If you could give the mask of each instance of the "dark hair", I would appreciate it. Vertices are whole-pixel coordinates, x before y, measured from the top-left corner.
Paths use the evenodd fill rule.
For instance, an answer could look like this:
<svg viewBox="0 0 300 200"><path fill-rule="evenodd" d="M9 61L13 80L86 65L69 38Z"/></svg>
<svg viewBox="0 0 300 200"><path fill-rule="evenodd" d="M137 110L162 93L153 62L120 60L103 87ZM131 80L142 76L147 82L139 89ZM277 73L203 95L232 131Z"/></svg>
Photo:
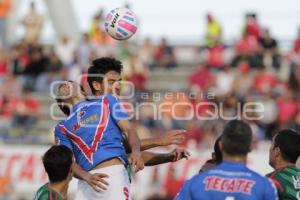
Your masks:
<svg viewBox="0 0 300 200"><path fill-rule="evenodd" d="M64 99L60 98L56 98L56 101L58 106L63 113L67 116L69 116L71 111L70 107L69 105L65 103Z"/></svg>
<svg viewBox="0 0 300 200"><path fill-rule="evenodd" d="M284 160L292 163L296 163L297 160L300 155L300 134L294 130L290 129L286 129L279 131L279 133L274 136L274 148L277 147L279 147L282 157Z"/></svg>
<svg viewBox="0 0 300 200"><path fill-rule="evenodd" d="M252 131L250 127L246 122L239 120L232 120L225 125L221 140L223 144L223 151L229 155L234 155L232 156L239 155L246 155L250 152L252 140Z"/></svg>
<svg viewBox="0 0 300 200"><path fill-rule="evenodd" d="M114 71L120 74L121 74L123 67L122 63L114 58L106 57L101 57L103 58L96 59L92 62L92 66L89 67L88 71L88 75L87 80L93 94L95 93L95 89L93 87L92 83L95 81L101 83L102 83L103 79L103 76L107 73L111 71Z"/></svg>
<svg viewBox="0 0 300 200"><path fill-rule="evenodd" d="M221 140L221 136L219 136L216 140L214 146L215 162L218 164L222 162L223 158L223 156L220 148L219 143Z"/></svg>
<svg viewBox="0 0 300 200"><path fill-rule="evenodd" d="M72 164L73 154L71 150L67 147L62 145L54 145L45 153L42 160L43 160L43 164L46 172L47 172L50 182L55 183L55 182L59 182L65 180L68 176Z"/></svg>

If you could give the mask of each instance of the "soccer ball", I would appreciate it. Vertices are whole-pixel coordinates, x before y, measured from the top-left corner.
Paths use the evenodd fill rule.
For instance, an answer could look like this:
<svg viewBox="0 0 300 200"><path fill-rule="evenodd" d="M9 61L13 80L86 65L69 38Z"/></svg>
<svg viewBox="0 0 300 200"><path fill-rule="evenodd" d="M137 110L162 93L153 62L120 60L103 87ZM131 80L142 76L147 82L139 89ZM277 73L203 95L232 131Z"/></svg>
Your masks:
<svg viewBox="0 0 300 200"><path fill-rule="evenodd" d="M117 40L125 40L131 37L137 30L137 21L135 16L133 12L130 10L126 8L116 8L108 13L108 14L105 21L105 29L110 36Z"/></svg>

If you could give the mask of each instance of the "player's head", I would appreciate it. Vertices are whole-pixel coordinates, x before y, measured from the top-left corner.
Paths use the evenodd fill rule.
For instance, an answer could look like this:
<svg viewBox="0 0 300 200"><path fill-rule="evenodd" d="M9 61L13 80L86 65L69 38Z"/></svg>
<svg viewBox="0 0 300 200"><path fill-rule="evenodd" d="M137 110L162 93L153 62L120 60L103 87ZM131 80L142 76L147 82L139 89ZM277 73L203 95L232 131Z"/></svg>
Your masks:
<svg viewBox="0 0 300 200"><path fill-rule="evenodd" d="M75 102L75 98L78 101L85 99L86 95L87 95L84 90L82 86L75 82L71 81L64 81L63 83L59 84L57 89L56 100L57 102L59 107L64 114L68 116L70 113L70 109Z"/></svg>
<svg viewBox="0 0 300 200"><path fill-rule="evenodd" d="M46 172L47 172L50 182L53 183L61 182L65 181L69 182L71 180L73 173L72 167L73 161L73 154L71 150L67 147L62 145L54 145L45 153L42 160L43 160L43 164Z"/></svg>
<svg viewBox="0 0 300 200"><path fill-rule="evenodd" d="M225 125L221 138L220 144L220 148L224 157L224 153L225 154L229 156L245 156L249 153L251 149L252 137L252 131L249 125L245 122L241 120L232 120Z"/></svg>
<svg viewBox="0 0 300 200"><path fill-rule="evenodd" d="M289 163L296 164L297 159L300 155L300 134L294 130L290 129L285 129L280 131L274 136L272 140L272 144L270 148L269 160L269 164L273 167L276 168L276 166L280 164Z"/></svg>
<svg viewBox="0 0 300 200"><path fill-rule="evenodd" d="M207 171L212 168L216 166L215 160L211 159L210 159L205 162L205 163L201 168L199 172L199 173Z"/></svg>
<svg viewBox="0 0 300 200"><path fill-rule="evenodd" d="M113 58L108 57L105 57L94 60L92 64L88 70L88 76L87 80L93 94L98 96L104 94L109 93L113 93L117 95L121 94L120 93L120 86L121 74L123 67L122 63L120 61Z"/></svg>

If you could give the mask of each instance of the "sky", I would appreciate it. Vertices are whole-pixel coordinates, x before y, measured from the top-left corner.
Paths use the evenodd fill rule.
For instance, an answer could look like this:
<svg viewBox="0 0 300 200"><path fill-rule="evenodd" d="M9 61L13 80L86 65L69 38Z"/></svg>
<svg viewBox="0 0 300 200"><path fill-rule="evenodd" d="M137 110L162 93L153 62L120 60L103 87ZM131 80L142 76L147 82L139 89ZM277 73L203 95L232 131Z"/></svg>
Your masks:
<svg viewBox="0 0 300 200"><path fill-rule="evenodd" d="M132 9L138 17L139 22L138 37L142 37L149 36L153 38L158 39L165 36L173 40L184 41L194 41L200 39L204 34L206 25L205 16L207 12L212 13L221 24L223 28L224 38L228 40L235 39L240 37L245 13L249 11L254 11L258 14L258 18L260 22L264 27L268 27L271 31L273 35L281 40L291 40L296 36L297 30L300 25L300 2L296 0L206 0L135 0L71 0L79 27L83 30L87 29L93 16L100 8L104 8L106 12L117 7L123 7L125 3L129 3ZM53 37L53 29L51 24L51 20L48 19L46 25L43 36L45 38L49 38ZM26 12L28 4L31 0L23 0L19 14L20 16ZM47 9L42 0L36 0L39 10L47 15Z"/></svg>

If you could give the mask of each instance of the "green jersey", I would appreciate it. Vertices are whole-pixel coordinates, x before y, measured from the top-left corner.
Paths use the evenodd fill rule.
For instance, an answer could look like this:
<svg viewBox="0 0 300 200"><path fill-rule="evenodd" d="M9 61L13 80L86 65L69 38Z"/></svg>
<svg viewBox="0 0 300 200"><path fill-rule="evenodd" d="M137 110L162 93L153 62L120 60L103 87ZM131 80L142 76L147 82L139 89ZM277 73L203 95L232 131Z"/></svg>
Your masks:
<svg viewBox="0 0 300 200"><path fill-rule="evenodd" d="M273 172L267 175L273 182L276 186L278 190L279 198L281 200L300 200L300 170L296 167L287 167L280 169Z"/></svg>
<svg viewBox="0 0 300 200"><path fill-rule="evenodd" d="M63 197L53 190L48 187L48 184L46 184L41 187L40 187L35 196L34 200L64 200Z"/></svg>

